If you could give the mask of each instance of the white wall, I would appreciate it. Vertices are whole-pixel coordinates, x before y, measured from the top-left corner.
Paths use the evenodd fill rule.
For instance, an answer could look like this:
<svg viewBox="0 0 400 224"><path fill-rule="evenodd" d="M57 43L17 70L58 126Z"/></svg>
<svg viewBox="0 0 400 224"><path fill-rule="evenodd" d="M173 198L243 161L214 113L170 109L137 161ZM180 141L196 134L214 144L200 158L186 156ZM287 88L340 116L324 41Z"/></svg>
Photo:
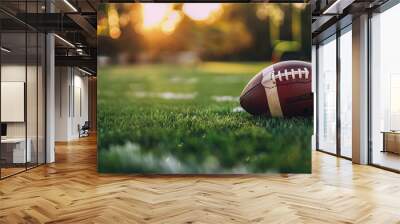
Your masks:
<svg viewBox="0 0 400 224"><path fill-rule="evenodd" d="M1 67L2 82L24 82L26 85L26 108L24 102L20 112L21 113L26 113L26 120L19 122L5 122L7 125L7 137L12 138L24 138L26 135L31 145L29 146L31 149L32 161L35 162L37 157L40 163L44 163L44 153L45 148L44 135L45 134L44 127L45 123L44 116L44 84L43 79L44 75L42 72L42 67L31 66L27 66L19 64L3 64ZM9 108L2 107L1 110L13 110ZM2 95L2 98L7 96ZM7 111L12 113L14 111ZM24 95L24 92L20 93Z"/></svg>
<svg viewBox="0 0 400 224"><path fill-rule="evenodd" d="M56 67L56 77L55 108L55 116L56 124L55 141L67 141L79 138L78 125L83 125L88 119L88 78L81 72L75 68L67 67Z"/></svg>
<svg viewBox="0 0 400 224"><path fill-rule="evenodd" d="M86 76L82 76L82 73L79 72L78 75L76 74L77 70L74 70L75 75L74 76L74 80L73 84L74 88L74 93L73 91L74 96L72 96L74 100L74 106L72 109L72 116L73 114L72 124L71 135L75 137L76 138L79 134L78 129L78 125L83 125L85 121L88 121L88 79Z"/></svg>
<svg viewBox="0 0 400 224"><path fill-rule="evenodd" d="M4 82L13 81L24 82L26 83L25 77L26 75L26 68L28 73L29 74L36 73L36 67L32 66L25 67L25 65L16 65L6 64L1 66L1 76L2 74L1 81ZM7 122L7 133L8 137L25 137L25 122ZM36 89L27 88L28 92L27 93L27 98L28 96L27 102L29 103L34 100L30 98L36 98ZM35 125L36 123L36 114L28 113L28 122L35 121ZM29 85L36 85L36 80L33 84L33 80L29 80ZM34 106L36 109L36 102L34 105L30 105L31 107ZM33 125L28 125L28 128L33 127ZM2 108L0 109L4 110L7 108ZM36 130L36 126L34 127Z"/></svg>
<svg viewBox="0 0 400 224"><path fill-rule="evenodd" d="M25 65L2 65L1 68L1 81L18 81L25 82ZM7 123L7 137L25 137L25 122L10 122L12 123ZM6 108L0 108L3 110Z"/></svg>
<svg viewBox="0 0 400 224"><path fill-rule="evenodd" d="M65 67L56 67L55 70L55 141L68 141L69 126L68 122L69 112L69 100L70 100L68 95L70 82L69 68Z"/></svg>

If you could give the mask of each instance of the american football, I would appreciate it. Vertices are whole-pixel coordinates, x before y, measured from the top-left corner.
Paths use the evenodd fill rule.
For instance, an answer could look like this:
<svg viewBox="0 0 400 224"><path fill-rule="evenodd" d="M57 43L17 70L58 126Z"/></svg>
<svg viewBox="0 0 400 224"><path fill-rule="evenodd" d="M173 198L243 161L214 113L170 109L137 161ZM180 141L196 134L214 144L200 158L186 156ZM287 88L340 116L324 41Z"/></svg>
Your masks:
<svg viewBox="0 0 400 224"><path fill-rule="evenodd" d="M311 74L311 63L300 61L283 61L271 65L264 69L252 78L245 87L240 96L240 104L244 110L253 115L260 115L272 117L293 117L297 116L308 117L313 115L313 96L311 86L312 77Z"/></svg>

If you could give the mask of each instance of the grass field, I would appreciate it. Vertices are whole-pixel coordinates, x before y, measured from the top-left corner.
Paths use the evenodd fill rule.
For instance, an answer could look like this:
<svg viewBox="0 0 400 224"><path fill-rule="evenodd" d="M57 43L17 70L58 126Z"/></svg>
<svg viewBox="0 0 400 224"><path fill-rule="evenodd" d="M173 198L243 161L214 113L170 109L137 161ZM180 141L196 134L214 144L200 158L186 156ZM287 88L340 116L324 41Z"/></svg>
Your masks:
<svg viewBox="0 0 400 224"><path fill-rule="evenodd" d="M225 63L209 62L190 67L164 64L123 66L111 66L100 69L98 77L98 108L99 142L98 167L100 172L135 173L266 173L273 172L302 173L311 171L311 147L312 119L297 118L287 119L274 119L262 117L255 117L241 110L239 106L238 97L242 89L252 76L268 65L267 63Z"/></svg>

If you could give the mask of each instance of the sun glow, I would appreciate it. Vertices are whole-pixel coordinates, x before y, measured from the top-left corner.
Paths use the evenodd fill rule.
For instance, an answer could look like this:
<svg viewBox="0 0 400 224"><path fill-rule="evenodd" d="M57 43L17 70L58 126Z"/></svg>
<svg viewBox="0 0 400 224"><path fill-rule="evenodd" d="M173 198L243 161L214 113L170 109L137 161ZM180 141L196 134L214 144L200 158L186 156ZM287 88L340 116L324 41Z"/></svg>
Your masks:
<svg viewBox="0 0 400 224"><path fill-rule="evenodd" d="M172 11L168 16L167 18L162 24L161 28L163 32L168 34L173 32L180 21L181 21L182 17L181 13L180 13L177 11Z"/></svg>
<svg viewBox="0 0 400 224"><path fill-rule="evenodd" d="M118 39L121 35L121 31L119 25L119 16L117 11L115 8L111 7L108 13L108 14L109 34L111 38L116 39Z"/></svg>
<svg viewBox="0 0 400 224"><path fill-rule="evenodd" d="M216 13L220 11L222 4L220 3L185 3L183 6L183 10L186 15L193 20L198 21L203 21L211 19Z"/></svg>
<svg viewBox="0 0 400 224"><path fill-rule="evenodd" d="M143 3L142 6L142 20L143 18L142 26L142 30L146 31L155 30L157 29L162 31L163 33L168 34L172 33L176 28L179 23L182 19L182 14L180 11L174 10L174 4L168 3L163 4L157 3Z"/></svg>
<svg viewBox="0 0 400 224"><path fill-rule="evenodd" d="M171 9L171 4L157 3L144 3L146 4L142 4L142 8L143 28L146 30L154 29L155 28L161 25L161 24L165 19L167 14Z"/></svg>
<svg viewBox="0 0 400 224"><path fill-rule="evenodd" d="M142 18L141 31L148 31L159 30L166 34L173 33L178 25L182 21L184 14L193 20L198 21L203 21L212 22L216 17L220 11L222 4L220 3L183 3L182 11L174 9L174 3L141 3L142 9Z"/></svg>

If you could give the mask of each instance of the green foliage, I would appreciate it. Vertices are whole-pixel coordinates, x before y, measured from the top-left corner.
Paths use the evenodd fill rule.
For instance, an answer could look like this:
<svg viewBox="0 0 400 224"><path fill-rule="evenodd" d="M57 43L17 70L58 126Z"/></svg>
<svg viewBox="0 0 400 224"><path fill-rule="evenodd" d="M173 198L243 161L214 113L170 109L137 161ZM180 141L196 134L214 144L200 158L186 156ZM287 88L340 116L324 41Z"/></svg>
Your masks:
<svg viewBox="0 0 400 224"><path fill-rule="evenodd" d="M193 67L161 64L155 65L140 65L125 67L108 67L101 70L99 74L98 120L99 126L99 172L186 173L250 173L287 172L292 173L311 172L311 145L312 123L311 119L298 118L286 119L255 117L245 112L235 112L239 104L236 98L250 78L268 64L264 63L204 63ZM219 96L226 100L216 101L215 96Z"/></svg>
<svg viewBox="0 0 400 224"><path fill-rule="evenodd" d="M143 60L141 56L146 55L147 60L153 61L162 61L165 54L172 55L182 52L193 52L203 60L237 61L250 60L254 61L273 60L280 60L276 56L281 56L285 53L297 53L289 59L300 59L309 61L311 53L311 24L310 11L306 4L283 4L263 3L235 4L224 3L220 15L213 20L200 22L192 20L182 11L183 3L175 3L174 9L182 14L182 18L172 33L163 33L160 28L149 31L140 30L142 23L142 8L140 4L110 4L104 5L99 9L98 24L98 34L99 46L98 51L99 55L105 55L110 57L111 61L117 62L118 55L122 53L131 61ZM128 20L120 27L122 34L118 39L112 39L109 35L109 10L117 8L120 21ZM277 49L275 44L282 41L292 43L289 47Z"/></svg>

